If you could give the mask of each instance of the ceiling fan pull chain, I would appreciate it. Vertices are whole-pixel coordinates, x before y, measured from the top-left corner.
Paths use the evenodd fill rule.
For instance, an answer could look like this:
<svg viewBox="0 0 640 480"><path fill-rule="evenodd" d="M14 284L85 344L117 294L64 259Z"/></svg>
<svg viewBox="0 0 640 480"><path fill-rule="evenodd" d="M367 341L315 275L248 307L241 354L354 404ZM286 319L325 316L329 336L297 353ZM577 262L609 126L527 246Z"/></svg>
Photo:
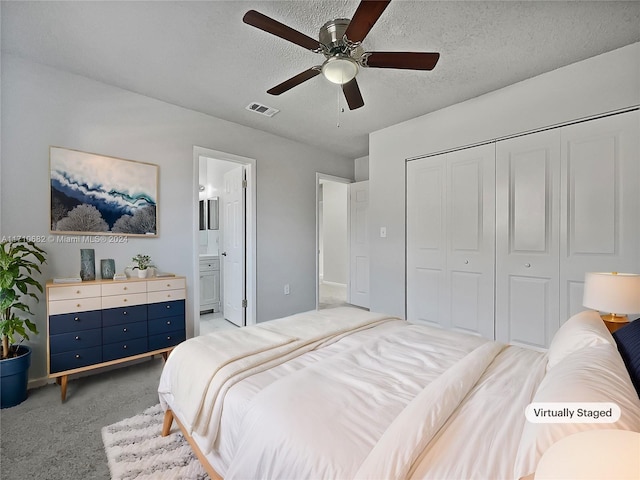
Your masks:
<svg viewBox="0 0 640 480"><path fill-rule="evenodd" d="M339 86L338 87L336 90L337 92L337 128L340 128L340 96L341 90Z"/></svg>

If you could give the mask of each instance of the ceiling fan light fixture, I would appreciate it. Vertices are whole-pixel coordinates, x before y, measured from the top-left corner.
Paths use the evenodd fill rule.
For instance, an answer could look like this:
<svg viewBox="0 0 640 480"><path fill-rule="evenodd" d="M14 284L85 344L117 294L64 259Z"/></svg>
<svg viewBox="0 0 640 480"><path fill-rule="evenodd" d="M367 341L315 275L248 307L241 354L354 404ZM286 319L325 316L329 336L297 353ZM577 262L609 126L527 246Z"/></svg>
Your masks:
<svg viewBox="0 0 640 480"><path fill-rule="evenodd" d="M322 73L330 82L341 85L349 82L354 78L358 72L358 65L356 61L350 57L343 55L337 55L328 58L322 65Z"/></svg>

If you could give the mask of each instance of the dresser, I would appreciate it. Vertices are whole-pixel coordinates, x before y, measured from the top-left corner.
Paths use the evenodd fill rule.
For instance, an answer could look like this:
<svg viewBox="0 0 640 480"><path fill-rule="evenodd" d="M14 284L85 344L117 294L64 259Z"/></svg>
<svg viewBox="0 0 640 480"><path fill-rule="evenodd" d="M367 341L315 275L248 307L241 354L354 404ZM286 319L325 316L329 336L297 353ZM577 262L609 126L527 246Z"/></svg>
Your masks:
<svg viewBox="0 0 640 480"><path fill-rule="evenodd" d="M68 375L158 354L165 358L172 349L186 338L185 317L186 281L184 277L140 279L131 278L122 281L110 280L99 280L76 283L57 284L50 281L46 283L47 317L47 362L49 378L54 378L61 387L61 399L65 401Z"/></svg>

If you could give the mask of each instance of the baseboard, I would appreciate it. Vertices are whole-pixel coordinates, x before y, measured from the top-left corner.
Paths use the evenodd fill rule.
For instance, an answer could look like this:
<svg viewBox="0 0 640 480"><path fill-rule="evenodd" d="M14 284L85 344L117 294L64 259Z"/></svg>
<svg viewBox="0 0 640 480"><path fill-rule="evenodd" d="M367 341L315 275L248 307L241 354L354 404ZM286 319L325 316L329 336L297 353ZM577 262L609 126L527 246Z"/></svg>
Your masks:
<svg viewBox="0 0 640 480"><path fill-rule="evenodd" d="M28 380L28 384L27 388L30 389L38 388L46 385L50 383L55 383L55 378L42 377L41 378L33 379Z"/></svg>
<svg viewBox="0 0 640 480"><path fill-rule="evenodd" d="M323 280L320 282L325 285L339 287L346 288L347 286L346 284L342 283L335 282Z"/></svg>

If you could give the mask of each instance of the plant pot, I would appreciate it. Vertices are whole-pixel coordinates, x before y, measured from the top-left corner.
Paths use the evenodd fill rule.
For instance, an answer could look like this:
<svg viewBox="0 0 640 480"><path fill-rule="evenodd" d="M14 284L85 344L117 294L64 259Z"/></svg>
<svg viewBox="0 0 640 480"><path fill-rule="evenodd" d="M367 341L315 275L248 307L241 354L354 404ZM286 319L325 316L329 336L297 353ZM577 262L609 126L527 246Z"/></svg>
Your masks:
<svg viewBox="0 0 640 480"><path fill-rule="evenodd" d="M18 350L19 356L12 358L0 360L0 409L16 406L25 400L27 396L28 372L31 361L31 348L23 345L19 345Z"/></svg>
<svg viewBox="0 0 640 480"><path fill-rule="evenodd" d="M147 278L148 274L148 269L139 269L137 270L138 274L138 277L141 278Z"/></svg>

